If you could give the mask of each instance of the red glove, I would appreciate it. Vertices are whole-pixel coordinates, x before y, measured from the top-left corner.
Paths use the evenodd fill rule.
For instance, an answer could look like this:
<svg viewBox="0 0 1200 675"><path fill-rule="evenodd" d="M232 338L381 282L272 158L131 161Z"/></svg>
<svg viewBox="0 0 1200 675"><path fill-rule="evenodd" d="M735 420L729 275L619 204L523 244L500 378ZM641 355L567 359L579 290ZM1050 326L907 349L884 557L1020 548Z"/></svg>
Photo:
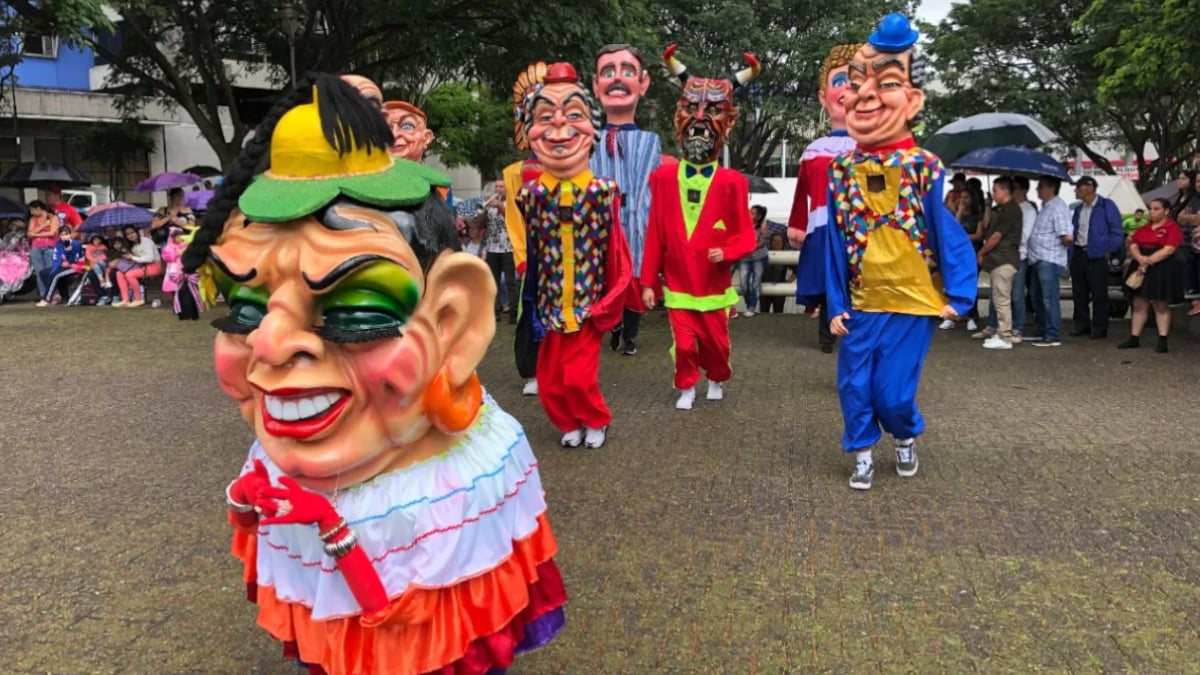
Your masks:
<svg viewBox="0 0 1200 675"><path fill-rule="evenodd" d="M249 506L253 506L259 501L261 490L270 486L270 479L263 461L255 459L253 470L237 479L230 488L230 497L234 502Z"/></svg>
<svg viewBox="0 0 1200 675"><path fill-rule="evenodd" d="M260 522L264 525L281 524L307 524L316 523L323 532L336 526L341 517L327 499L321 495L304 489L293 478L285 476L280 478L281 487L267 486L256 503L265 518ZM337 559L337 565L365 615L369 616L382 611L388 606L388 596L379 576L361 546L355 545L347 555ZM291 509L280 515L280 508L285 500Z"/></svg>
<svg viewBox="0 0 1200 675"><path fill-rule="evenodd" d="M279 481L283 487L268 486L262 489L255 504L266 518L261 521L263 525L282 524L317 524L323 532L337 524L339 517L335 509L325 497L317 493L304 489L292 477L282 476ZM290 506L281 513L282 502L286 502Z"/></svg>

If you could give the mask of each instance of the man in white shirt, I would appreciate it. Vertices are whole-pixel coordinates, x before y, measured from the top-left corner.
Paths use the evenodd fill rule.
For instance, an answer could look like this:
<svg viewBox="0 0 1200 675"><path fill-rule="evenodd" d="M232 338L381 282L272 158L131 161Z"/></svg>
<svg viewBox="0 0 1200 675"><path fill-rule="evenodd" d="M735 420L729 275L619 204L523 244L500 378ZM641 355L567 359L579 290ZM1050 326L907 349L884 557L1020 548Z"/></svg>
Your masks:
<svg viewBox="0 0 1200 675"><path fill-rule="evenodd" d="M1012 293L1012 333L1009 341L1015 343L1021 342L1026 318L1027 302L1028 272L1029 267L1027 247L1038 213L1037 207L1028 200L1029 179L1022 176L1012 177L1014 184L1011 200L1020 207L1023 219L1021 237L1019 246L1020 264L1013 282ZM971 336L976 339L988 339L996 334L998 322L995 304L989 301L989 313L985 329Z"/></svg>
<svg viewBox="0 0 1200 675"><path fill-rule="evenodd" d="M1040 178L1038 184L1038 195L1043 204L1025 244L1038 332L1042 339L1032 342L1037 347L1060 347L1061 321L1060 279L1065 273L1068 262L1068 252L1072 242L1072 215L1067 205L1058 195L1061 183L1056 178Z"/></svg>

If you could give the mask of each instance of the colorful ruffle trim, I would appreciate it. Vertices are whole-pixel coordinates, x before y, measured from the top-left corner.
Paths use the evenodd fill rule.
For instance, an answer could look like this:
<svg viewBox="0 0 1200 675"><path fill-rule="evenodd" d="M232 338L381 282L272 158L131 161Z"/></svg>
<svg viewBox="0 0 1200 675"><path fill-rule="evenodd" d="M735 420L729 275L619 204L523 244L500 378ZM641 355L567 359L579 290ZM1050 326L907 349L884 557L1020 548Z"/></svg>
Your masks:
<svg viewBox="0 0 1200 675"><path fill-rule="evenodd" d="M454 447L440 456L375 478L330 496L338 513L348 521L391 598L413 587L443 588L488 571L512 554L512 541L528 537L538 527L537 518L547 510L535 458L520 424L488 398L478 421ZM279 525L258 528L256 579L260 585L273 587L281 599L310 607L315 619L328 620L356 615L360 609L330 557L324 553L315 525ZM274 483L281 473L256 441L242 472L250 471L255 459L262 460Z"/></svg>
<svg viewBox="0 0 1200 675"><path fill-rule="evenodd" d="M433 589L411 588L392 600L384 612L368 617L354 616L328 620L316 620L308 607L277 597L275 587L255 584L256 536L235 529L233 552L243 561L250 599L259 605L258 623L279 641L296 643L301 661L319 666L329 675L414 674L432 672L474 674L505 666L522 647L542 645L557 633L551 618L540 624L539 619L562 607L566 599L561 577L552 559L557 547L546 517L540 515L534 534L512 543L512 555L490 570L449 587ZM487 668L470 670L471 664L485 660L482 655L490 655Z"/></svg>
<svg viewBox="0 0 1200 675"><path fill-rule="evenodd" d="M534 604L521 615L508 624L503 630L472 642L463 657L453 663L422 675L503 675L516 656L544 646L554 639L565 628L565 612L561 605L537 615L538 610ZM286 642L283 649L284 658L295 660L308 669L310 675L331 675L320 665L303 663L296 642ZM531 588L531 596L539 592ZM529 621L530 616L536 617Z"/></svg>

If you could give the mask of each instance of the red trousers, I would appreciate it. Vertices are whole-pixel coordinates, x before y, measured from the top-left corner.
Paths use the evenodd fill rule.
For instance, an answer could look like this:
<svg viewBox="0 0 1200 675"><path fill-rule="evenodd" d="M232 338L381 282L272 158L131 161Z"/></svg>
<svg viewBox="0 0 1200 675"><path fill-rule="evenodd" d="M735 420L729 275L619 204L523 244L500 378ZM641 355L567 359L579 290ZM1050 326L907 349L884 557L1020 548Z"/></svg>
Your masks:
<svg viewBox="0 0 1200 675"><path fill-rule="evenodd" d="M693 310L667 309L674 340L675 364L674 387L682 390L694 387L700 378L700 371L702 367L710 381L720 383L728 380L732 374L729 361L731 350L728 328L729 314L725 309L701 312Z"/></svg>
<svg viewBox="0 0 1200 675"><path fill-rule="evenodd" d="M551 423L564 433L587 427L599 429L611 424L611 413L601 393L598 380L601 344L605 335L594 328L591 321L585 321L579 331L573 333L547 332L539 347L536 374L540 401Z"/></svg>

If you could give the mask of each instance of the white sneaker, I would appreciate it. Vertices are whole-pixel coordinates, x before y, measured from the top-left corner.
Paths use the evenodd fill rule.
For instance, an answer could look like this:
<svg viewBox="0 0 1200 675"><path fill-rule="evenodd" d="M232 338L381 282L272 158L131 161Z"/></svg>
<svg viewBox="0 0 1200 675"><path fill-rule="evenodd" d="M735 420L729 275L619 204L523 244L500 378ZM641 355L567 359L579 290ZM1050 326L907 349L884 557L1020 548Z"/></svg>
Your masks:
<svg viewBox="0 0 1200 675"><path fill-rule="evenodd" d="M695 398L695 388L693 387L681 392L680 396L675 405L676 409L683 410L692 410Z"/></svg>
<svg viewBox="0 0 1200 675"><path fill-rule="evenodd" d="M755 316L756 312L752 311L747 311L742 313L742 316L749 318Z"/></svg>
<svg viewBox="0 0 1200 675"><path fill-rule="evenodd" d="M711 400L715 401L723 399L723 389L721 383L709 381L708 386L708 390L706 396L707 400Z"/></svg>
<svg viewBox="0 0 1200 675"><path fill-rule="evenodd" d="M587 448L594 449L602 447L606 440L606 435L607 427L597 429L586 427L585 442Z"/></svg>
<svg viewBox="0 0 1200 675"><path fill-rule="evenodd" d="M1009 350L1013 349L1013 345L1006 340L997 336L993 336L984 341L983 346L986 349L1001 350Z"/></svg>
<svg viewBox="0 0 1200 675"><path fill-rule="evenodd" d="M522 391L523 396L537 396L539 392L538 387L537 379L530 379L525 382Z"/></svg>
<svg viewBox="0 0 1200 675"><path fill-rule="evenodd" d="M977 331L978 327L976 321L972 319L968 319L967 328L968 332L973 332Z"/></svg>
<svg viewBox="0 0 1200 675"><path fill-rule="evenodd" d="M577 429L565 434L564 435L561 440L561 445L566 448L577 448L582 444L584 435L584 429Z"/></svg>
<svg viewBox="0 0 1200 675"><path fill-rule="evenodd" d="M939 325L939 330L950 330L954 328L955 324L954 320L947 319L942 321Z"/></svg>

